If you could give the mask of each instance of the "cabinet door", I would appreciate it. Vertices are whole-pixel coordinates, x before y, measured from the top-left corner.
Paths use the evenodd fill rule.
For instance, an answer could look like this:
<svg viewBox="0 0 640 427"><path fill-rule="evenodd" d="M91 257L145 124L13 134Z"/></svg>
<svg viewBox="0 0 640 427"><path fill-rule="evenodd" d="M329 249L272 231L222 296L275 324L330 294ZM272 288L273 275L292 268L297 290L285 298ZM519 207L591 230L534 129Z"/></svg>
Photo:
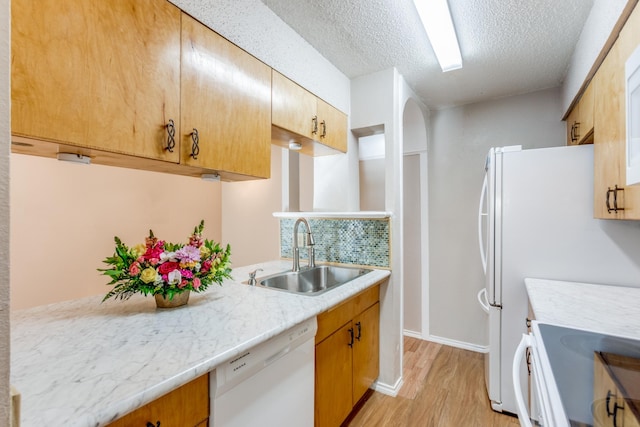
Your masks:
<svg viewBox="0 0 640 427"><path fill-rule="evenodd" d="M315 427L335 427L340 425L352 410L352 349L349 345L352 339L353 323L349 322L316 346L315 355Z"/></svg>
<svg viewBox="0 0 640 427"><path fill-rule="evenodd" d="M613 380L609 375L606 369L604 362L598 353L594 353L594 396L593 405L594 427L612 426L612 419L610 415L613 411L615 405L619 404L617 389ZM609 407L607 410L607 404Z"/></svg>
<svg viewBox="0 0 640 427"><path fill-rule="evenodd" d="M156 426L158 422L161 427L181 426L185 427L203 425L209 417L209 375L206 374L198 378L123 417L108 425L108 427L116 427L145 426L149 423Z"/></svg>
<svg viewBox="0 0 640 427"><path fill-rule="evenodd" d="M579 139L579 135L578 135L580 127L578 120L580 104L578 102L571 111L567 117L566 123L567 131L567 145L577 145Z"/></svg>
<svg viewBox="0 0 640 427"><path fill-rule="evenodd" d="M13 0L12 6L12 134L19 136L120 153L175 162L179 162L179 149L165 150L167 136L165 127L170 119L178 123L180 110L180 10L168 2L128 0L113 1L57 0Z"/></svg>
<svg viewBox="0 0 640 427"><path fill-rule="evenodd" d="M624 154L624 64L621 60L619 46L617 42L610 51L594 77L595 85L595 96L594 111L595 117L594 134L594 215L598 218L608 219L623 218L624 211L610 211L607 206L607 190L614 189L616 185L622 188L625 181L622 172ZM618 201L618 205L626 208L626 192L620 191L618 195L624 199ZM613 208L613 198L609 197L609 208Z"/></svg>
<svg viewBox="0 0 640 427"><path fill-rule="evenodd" d="M182 62L181 93L182 163L209 169L264 178L270 177L271 139L271 69L266 65L184 13L182 19ZM193 139L197 130L197 145Z"/></svg>
<svg viewBox="0 0 640 427"><path fill-rule="evenodd" d="M318 141L330 147L343 152L347 152L347 116L343 113L320 99L318 99L318 107L319 135Z"/></svg>
<svg viewBox="0 0 640 427"><path fill-rule="evenodd" d="M273 70L272 83L272 123L276 126L294 133L317 141L319 128L317 106L317 97L279 73Z"/></svg>
<svg viewBox="0 0 640 427"><path fill-rule="evenodd" d="M353 321L356 340L353 349L353 404L355 405L378 377L379 373L379 303L376 303L358 316Z"/></svg>
<svg viewBox="0 0 640 427"><path fill-rule="evenodd" d="M585 143L588 135L592 134L594 127L594 83L590 82L584 92L580 100L579 119L581 127L580 132L580 143Z"/></svg>

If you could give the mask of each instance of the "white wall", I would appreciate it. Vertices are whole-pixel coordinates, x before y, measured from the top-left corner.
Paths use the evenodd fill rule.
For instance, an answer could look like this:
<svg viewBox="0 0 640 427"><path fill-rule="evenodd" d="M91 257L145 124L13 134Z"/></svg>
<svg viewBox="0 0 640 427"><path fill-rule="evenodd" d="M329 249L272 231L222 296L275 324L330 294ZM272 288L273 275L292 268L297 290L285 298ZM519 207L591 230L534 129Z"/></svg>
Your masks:
<svg viewBox="0 0 640 427"><path fill-rule="evenodd" d="M390 394L396 394L402 382L402 345L403 253L403 115L406 102L414 98L420 107L426 110L398 72L394 69L389 69L352 80L351 91L352 106L351 129L361 135L365 135L371 130L384 129L385 145L385 210L391 212L392 258L391 262L392 274L388 286L381 288L381 366L377 389Z"/></svg>
<svg viewBox="0 0 640 427"><path fill-rule="evenodd" d="M585 23L584 28L576 45L562 89L562 113L566 112L587 76L587 75L604 45L628 0L595 0L592 9Z"/></svg>
<svg viewBox="0 0 640 427"><path fill-rule="evenodd" d="M10 319L9 315L10 289L9 243L10 235L9 193L10 143L10 0L0 0L0 425L5 426L9 425L9 409L10 389L9 385L10 363Z"/></svg>
<svg viewBox="0 0 640 427"><path fill-rule="evenodd" d="M432 112L429 142L429 204L430 332L434 336L467 344L471 347L487 345L486 328L486 316L476 301L476 294L484 285L477 239L477 214L486 155L491 146L521 145L525 148L565 145L565 127L562 121L560 88L556 88L492 101Z"/></svg>

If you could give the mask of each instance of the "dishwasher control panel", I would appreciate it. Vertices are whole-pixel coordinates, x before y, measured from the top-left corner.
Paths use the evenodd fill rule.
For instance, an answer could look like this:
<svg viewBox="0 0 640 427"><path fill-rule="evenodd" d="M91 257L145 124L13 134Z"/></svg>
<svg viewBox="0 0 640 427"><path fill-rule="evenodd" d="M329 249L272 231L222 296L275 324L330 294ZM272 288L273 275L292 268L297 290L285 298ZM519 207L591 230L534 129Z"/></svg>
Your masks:
<svg viewBox="0 0 640 427"><path fill-rule="evenodd" d="M217 367L215 372L216 380L216 389L215 394L220 395L245 379L253 375L264 368L287 354L296 347L309 340L314 338L317 330L317 322L315 317L303 322L273 337L268 340L242 352L225 363Z"/></svg>

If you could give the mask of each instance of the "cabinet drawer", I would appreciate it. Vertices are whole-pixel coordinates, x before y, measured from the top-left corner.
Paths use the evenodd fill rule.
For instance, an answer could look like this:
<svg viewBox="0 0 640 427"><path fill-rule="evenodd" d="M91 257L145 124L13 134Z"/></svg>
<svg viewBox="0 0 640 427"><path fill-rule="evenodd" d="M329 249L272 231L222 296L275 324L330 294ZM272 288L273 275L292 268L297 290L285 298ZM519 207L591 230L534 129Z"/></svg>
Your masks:
<svg viewBox="0 0 640 427"><path fill-rule="evenodd" d="M198 378L130 413L108 425L110 427L144 426L150 423L155 426L159 422L162 427L185 427L201 425L209 418L209 373Z"/></svg>
<svg viewBox="0 0 640 427"><path fill-rule="evenodd" d="M317 319L318 325L318 329L315 340L316 344L320 342L339 328L369 307L379 301L379 292L380 282L338 305L319 315Z"/></svg>

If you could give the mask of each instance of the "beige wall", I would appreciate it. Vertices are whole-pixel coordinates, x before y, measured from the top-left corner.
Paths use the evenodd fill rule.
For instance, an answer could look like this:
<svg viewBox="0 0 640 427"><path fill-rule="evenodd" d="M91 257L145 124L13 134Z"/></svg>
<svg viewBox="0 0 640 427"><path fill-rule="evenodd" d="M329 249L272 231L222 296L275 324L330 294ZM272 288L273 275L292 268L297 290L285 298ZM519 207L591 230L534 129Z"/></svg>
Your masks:
<svg viewBox="0 0 640 427"><path fill-rule="evenodd" d="M222 184L222 203L223 209L222 220L223 240L231 244L232 250L232 267L238 267L272 260L279 259L279 221L273 216L273 212L282 211L282 149L278 146L272 146L271 165L271 178L267 180L262 180L239 182L226 182Z"/></svg>
<svg viewBox="0 0 640 427"><path fill-rule="evenodd" d="M201 219L205 220L204 237L218 241L221 239L221 184L203 181L195 178L97 165L76 165L51 159L11 154L11 309L18 309L104 293L109 290L107 278L95 270L104 267L102 260L113 253L115 234L128 244L142 243L150 228L158 237L173 242L184 242Z"/></svg>

